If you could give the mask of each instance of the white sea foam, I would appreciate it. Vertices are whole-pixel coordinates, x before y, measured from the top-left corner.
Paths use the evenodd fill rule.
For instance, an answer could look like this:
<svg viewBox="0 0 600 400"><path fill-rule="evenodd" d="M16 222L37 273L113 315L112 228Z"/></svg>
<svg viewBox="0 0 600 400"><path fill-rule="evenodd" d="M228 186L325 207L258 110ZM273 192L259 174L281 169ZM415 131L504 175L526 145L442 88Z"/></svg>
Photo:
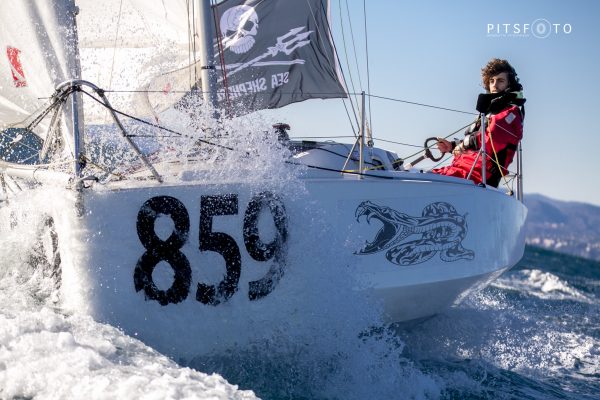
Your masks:
<svg viewBox="0 0 600 400"><path fill-rule="evenodd" d="M82 398L97 399L131 398L150 399L251 399L256 398L251 391L241 391L217 374L209 375L187 368L182 367L133 338L127 336L113 327L98 323L84 315L66 315L53 306L50 298L36 297L36 290L47 284L42 276L22 263L23 251L11 253L4 252L0 266L0 339L0 398L78 399Z"/></svg>
<svg viewBox="0 0 600 400"><path fill-rule="evenodd" d="M565 281L550 272L546 272L536 269L523 269L497 279L492 285L502 289L516 290L524 294L544 299L566 300L568 299L590 303L594 302L591 298L570 285Z"/></svg>

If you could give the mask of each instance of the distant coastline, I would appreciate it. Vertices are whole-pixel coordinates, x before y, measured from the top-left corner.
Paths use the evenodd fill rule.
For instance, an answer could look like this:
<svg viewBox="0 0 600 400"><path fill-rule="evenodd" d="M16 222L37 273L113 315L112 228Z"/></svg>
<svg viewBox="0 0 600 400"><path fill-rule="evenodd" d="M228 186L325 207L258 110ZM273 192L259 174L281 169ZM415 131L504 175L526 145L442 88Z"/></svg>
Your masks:
<svg viewBox="0 0 600 400"><path fill-rule="evenodd" d="M526 231L526 244L563 253L593 260L600 261L600 207L586 203L561 201L537 194L525 195L525 203L529 211L525 227Z"/></svg>

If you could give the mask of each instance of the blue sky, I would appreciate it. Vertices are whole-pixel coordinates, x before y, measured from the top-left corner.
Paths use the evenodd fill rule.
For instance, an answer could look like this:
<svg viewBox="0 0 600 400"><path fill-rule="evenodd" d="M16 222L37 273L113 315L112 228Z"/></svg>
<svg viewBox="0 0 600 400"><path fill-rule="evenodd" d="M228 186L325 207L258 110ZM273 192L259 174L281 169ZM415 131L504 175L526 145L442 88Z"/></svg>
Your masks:
<svg viewBox="0 0 600 400"><path fill-rule="evenodd" d="M473 111L477 94L481 92L480 69L492 57L507 58L516 69L525 89L526 113L523 145L525 193L539 193L560 199L587 202L600 205L600 189L597 163L600 157L596 144L600 133L594 117L599 113L595 99L600 91L600 24L600 2L592 0L565 1L517 0L485 3L472 0L453 1L379 1L366 2L371 94L469 111ZM445 136L469 122L472 116L393 102L371 99L373 137L406 143L421 144L426 137ZM290 106L272 113L292 126L291 136L352 135L341 100L312 100ZM367 76L365 68L363 2L358 0L331 0L331 12L336 42L341 58L345 60L339 25L339 4L346 16L346 3L350 9L361 71L362 89L367 90ZM534 21L544 19L550 23L550 34L544 38L538 38L531 34ZM375 142L380 146L396 151L400 156L413 154L413 148ZM513 36L517 23L522 31L525 24L529 24L529 36ZM344 27L349 47L349 25L346 19ZM488 24L501 25L499 30L493 28L488 34ZM354 83L358 87L358 77L353 68ZM347 81L350 69L343 65Z"/></svg>

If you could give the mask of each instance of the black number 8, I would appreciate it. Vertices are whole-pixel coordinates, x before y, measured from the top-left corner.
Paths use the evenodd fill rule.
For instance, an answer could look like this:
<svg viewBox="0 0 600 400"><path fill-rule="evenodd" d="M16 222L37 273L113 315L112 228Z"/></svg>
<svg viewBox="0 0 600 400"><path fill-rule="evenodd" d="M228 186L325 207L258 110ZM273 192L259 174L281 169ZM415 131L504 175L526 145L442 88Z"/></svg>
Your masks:
<svg viewBox="0 0 600 400"><path fill-rule="evenodd" d="M147 298L158 301L162 306L172 303L178 303L186 299L188 295L191 281L191 269L188 259L180 250L188 239L190 224L189 215L185 207L178 199L168 196L159 196L152 198L145 202L138 213L137 222L137 230L138 236L146 251L137 262L134 273L134 284L137 292L143 289ZM174 271L174 280L171 287L165 291L158 289L153 280L152 275L155 267L161 261L166 261ZM174 224L174 229L170 236L165 240L160 239L155 232L155 222L160 213L169 216Z"/></svg>

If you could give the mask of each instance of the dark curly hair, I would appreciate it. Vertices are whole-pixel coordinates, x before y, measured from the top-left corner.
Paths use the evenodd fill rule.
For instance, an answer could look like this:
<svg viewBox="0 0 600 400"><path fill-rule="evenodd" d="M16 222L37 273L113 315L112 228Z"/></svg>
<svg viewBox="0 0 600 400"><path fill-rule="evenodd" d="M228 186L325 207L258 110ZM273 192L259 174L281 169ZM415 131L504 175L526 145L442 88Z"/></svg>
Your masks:
<svg viewBox="0 0 600 400"><path fill-rule="evenodd" d="M519 79L515 70L510 64L507 60L502 59L492 58L481 71L482 81L484 87L486 91L489 91L489 83L491 78L503 72L507 72L509 80L508 91L519 91L523 89L522 85L520 84Z"/></svg>

